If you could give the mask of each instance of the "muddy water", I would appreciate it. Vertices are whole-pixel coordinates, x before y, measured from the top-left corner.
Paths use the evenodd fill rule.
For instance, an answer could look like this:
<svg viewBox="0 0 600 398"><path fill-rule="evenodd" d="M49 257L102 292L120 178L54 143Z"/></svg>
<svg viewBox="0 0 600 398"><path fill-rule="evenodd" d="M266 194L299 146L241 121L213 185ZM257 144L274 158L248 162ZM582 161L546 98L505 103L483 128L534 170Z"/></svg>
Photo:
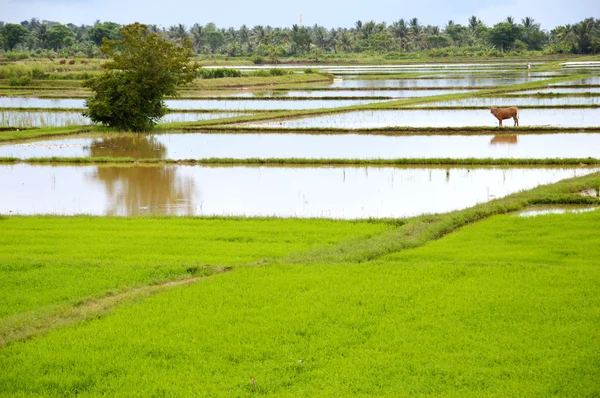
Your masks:
<svg viewBox="0 0 600 398"><path fill-rule="evenodd" d="M381 128L395 126L418 127L433 127L497 126L498 122L496 118L487 110L390 110L360 111L331 114L322 116L263 123L252 124L252 126L285 128ZM548 109L524 109L519 111L519 123L521 127L536 126L567 127L583 127L600 126L600 112L596 109L566 109L562 110ZM515 123L511 119L503 121L505 126L511 126Z"/></svg>
<svg viewBox="0 0 600 398"><path fill-rule="evenodd" d="M289 100L285 101L267 100L263 101L257 100L248 101L240 100L210 100L200 99L198 100L166 100L165 102L168 108L178 110L247 110L298 109L313 109L356 105L376 102L371 100L343 100L339 101L313 100L299 101ZM82 108L86 105L84 100L70 99L50 99L15 97L0 97L0 107L9 108L9 107L30 108ZM382 93L383 96L389 96L385 93Z"/></svg>
<svg viewBox="0 0 600 398"><path fill-rule="evenodd" d="M420 105L418 106L435 106L452 107L475 106L485 106L489 107L494 106L504 107L513 106L550 106L573 105L600 105L600 97L572 97L566 96L564 97L550 97L546 98L538 97L495 97L483 98L481 97L431 103Z"/></svg>
<svg viewBox="0 0 600 398"><path fill-rule="evenodd" d="M59 111L0 111L0 126L21 127L56 127L74 125L87 125L91 124L91 120L77 112ZM159 122L182 122L204 120L230 117L240 115L236 113L169 113L162 118Z"/></svg>
<svg viewBox="0 0 600 398"><path fill-rule="evenodd" d="M236 158L304 158L311 159L334 158L359 159L432 158L582 158L590 157L600 158L600 134L592 133L529 135L436 136L403 136L358 135L262 134L223 134L169 133L152 135L132 134L117 134L77 136L33 142L0 145L0 157L16 157L24 159L35 157L122 157L167 159Z"/></svg>
<svg viewBox="0 0 600 398"><path fill-rule="evenodd" d="M76 214L123 215L157 214L188 215L227 215L340 218L401 217L434 212L444 212L467 207L541 184L590 173L592 169L505 169L495 168L473 169L341 167L299 168L168 166L37 166L19 164L0 166L0 179L3 184L3 193L0 197L0 214Z"/></svg>

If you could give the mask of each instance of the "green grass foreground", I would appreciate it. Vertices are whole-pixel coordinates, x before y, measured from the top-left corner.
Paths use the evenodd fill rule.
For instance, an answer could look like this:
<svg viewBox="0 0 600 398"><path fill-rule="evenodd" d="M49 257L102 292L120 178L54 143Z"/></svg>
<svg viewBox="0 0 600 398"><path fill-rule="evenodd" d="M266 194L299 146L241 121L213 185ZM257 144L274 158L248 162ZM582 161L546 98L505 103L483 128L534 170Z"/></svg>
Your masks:
<svg viewBox="0 0 600 398"><path fill-rule="evenodd" d="M205 218L155 218L49 217L0 217L0 345L25 324L31 323L40 317L45 317L86 300L140 286L213 273L215 267L230 267L258 262L266 258L275 259L300 251L353 238L366 237L386 230L390 223L383 221L369 221L346 222L328 220Z"/></svg>
<svg viewBox="0 0 600 398"><path fill-rule="evenodd" d="M599 172L526 191L461 211L399 220L336 221L311 219L30 217L0 217L0 312L4 347L0 348L0 395L97 395L248 396L256 393L283 396L329 396L352 395L404 396L423 395L452 396L510 395L525 396L571 395L584 396L599 394L600 338L600 271L597 260L600 254L600 212L521 218L509 213L533 204L572 203L600 205L599 199L579 195L580 190L600 187ZM215 276L141 296L114 309L105 300L136 288L211 274Z"/></svg>
<svg viewBox="0 0 600 398"><path fill-rule="evenodd" d="M32 341L14 343L0 350L0 395L9 395L232 396L270 395L279 396L491 396L594 396L600 392L600 328L599 210L583 214L549 215L525 218L499 212L534 202L563 202L581 188L600 184L598 174L539 188L467 210L439 216L446 220L476 212L493 216L456 230L457 224L442 238L431 236L417 248L395 251L364 261L328 262L326 254L295 262L289 253L316 246L331 253L340 239L368 240L408 226L411 222L390 223L233 219L111 219L76 217L10 217L0 220L3 257L9 249L14 255L0 264L22 264L2 269L3 286L14 286L0 302L15 306L16 299L31 301L22 290L36 297L57 294L47 287L54 282L64 286L88 285L124 270L168 268L184 268L196 260L235 265L250 261L255 266L245 266L121 306L97 320L58 328ZM269 263L255 264L262 256L273 256ZM427 216L417 219L427 225L435 219ZM54 277L55 270L73 268Z"/></svg>

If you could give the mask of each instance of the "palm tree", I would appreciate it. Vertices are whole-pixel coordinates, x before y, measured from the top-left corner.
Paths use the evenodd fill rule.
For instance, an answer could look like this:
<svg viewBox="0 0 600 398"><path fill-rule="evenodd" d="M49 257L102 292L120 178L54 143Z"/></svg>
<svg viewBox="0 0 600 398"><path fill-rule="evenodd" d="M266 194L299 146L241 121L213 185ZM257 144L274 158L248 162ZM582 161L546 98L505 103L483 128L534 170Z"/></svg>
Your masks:
<svg viewBox="0 0 600 398"><path fill-rule="evenodd" d="M347 52L351 50L352 48L353 41L352 39L352 35L345 28L341 33L339 37L339 45L342 51Z"/></svg>
<svg viewBox="0 0 600 398"><path fill-rule="evenodd" d="M197 24L194 24L190 30L191 35L192 39L192 44L195 50L195 51L199 52L203 47L206 43L205 30L203 26L196 23Z"/></svg>
<svg viewBox="0 0 600 398"><path fill-rule="evenodd" d="M324 27L316 25L314 27L314 34L315 42L317 46L321 51L325 51L328 43L327 42L327 31Z"/></svg>
<svg viewBox="0 0 600 398"><path fill-rule="evenodd" d="M471 16L468 21L468 24L471 31L473 32L482 24L481 20L477 19L477 17L475 16Z"/></svg>
<svg viewBox="0 0 600 398"><path fill-rule="evenodd" d="M187 28L183 24L180 24L172 26L169 29L169 35L170 39L176 43L180 44L184 44L183 43L188 36Z"/></svg>
<svg viewBox="0 0 600 398"><path fill-rule="evenodd" d="M48 31L48 27L47 24L40 24L35 31L35 36L41 48L47 48Z"/></svg>
<svg viewBox="0 0 600 398"><path fill-rule="evenodd" d="M392 26L392 31L395 37L399 38L401 48L404 49L406 48L406 39L409 33L409 29L407 25L406 24L404 19L400 19L399 21L393 23Z"/></svg>
<svg viewBox="0 0 600 398"><path fill-rule="evenodd" d="M339 40L340 34L339 30L333 29L331 29L329 33L329 38L327 39L329 44L333 49L335 54L336 52L337 54L337 47L339 43Z"/></svg>
<svg viewBox="0 0 600 398"><path fill-rule="evenodd" d="M530 29L535 28L539 26L538 24L535 24L535 20L533 18L529 17L525 17L525 18L521 20L521 23L524 28L529 30Z"/></svg>
<svg viewBox="0 0 600 398"><path fill-rule="evenodd" d="M257 25L252 29L251 33L251 37L252 37L255 44L257 46L263 41L266 35L265 28L261 25Z"/></svg>
<svg viewBox="0 0 600 398"><path fill-rule="evenodd" d="M422 28L419 23L418 18L412 18L409 22L411 38L413 43L418 49L422 49Z"/></svg>
<svg viewBox="0 0 600 398"><path fill-rule="evenodd" d="M595 24L593 18L588 18L583 21L571 27L571 37L574 43L575 48L577 49L578 53L583 54L591 52L592 42L592 38L593 34L596 29Z"/></svg>
<svg viewBox="0 0 600 398"><path fill-rule="evenodd" d="M513 25L514 25L514 18L512 16L508 16L505 21L505 22L510 24Z"/></svg>

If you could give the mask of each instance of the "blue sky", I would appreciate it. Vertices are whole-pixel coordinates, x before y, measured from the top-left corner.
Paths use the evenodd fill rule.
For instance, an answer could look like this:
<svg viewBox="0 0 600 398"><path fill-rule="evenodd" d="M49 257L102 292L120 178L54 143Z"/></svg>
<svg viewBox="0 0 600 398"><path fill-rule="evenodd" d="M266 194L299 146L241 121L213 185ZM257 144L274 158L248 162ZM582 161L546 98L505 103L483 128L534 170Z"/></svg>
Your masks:
<svg viewBox="0 0 600 398"><path fill-rule="evenodd" d="M41 20L51 20L63 23L92 24L97 20L112 21L123 24L135 22L165 26L182 23L189 27L195 23L205 24L213 21L220 27L266 25L286 27L298 22L302 12L304 25L318 24L327 27L352 27L357 20L367 21L372 20L390 23L399 19L417 17L422 24L445 26L449 19L465 25L469 16L476 15L489 27L511 15L518 21L527 16L533 17L546 30L569 23L575 23L587 17L600 18L600 0L494 0L469 0L465 1L433 0L404 1L394 0L303 0L299 1L263 0L237 0L215 1L187 0L0 0L0 20L15 23L35 17Z"/></svg>

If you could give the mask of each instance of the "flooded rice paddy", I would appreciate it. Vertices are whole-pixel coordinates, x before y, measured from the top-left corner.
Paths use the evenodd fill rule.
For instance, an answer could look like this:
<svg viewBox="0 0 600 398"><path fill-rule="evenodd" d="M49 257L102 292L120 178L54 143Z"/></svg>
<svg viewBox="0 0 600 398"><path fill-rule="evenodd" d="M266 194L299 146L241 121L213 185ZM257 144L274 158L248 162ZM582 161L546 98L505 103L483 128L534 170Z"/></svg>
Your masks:
<svg viewBox="0 0 600 398"><path fill-rule="evenodd" d="M252 124L249 126L275 128L340 128L344 129L365 128L381 128L397 126L402 127L430 127L434 128L455 127L497 126L499 121L487 110L417 110L387 110L359 111L330 114L321 116L262 123ZM600 126L600 111L596 109L525 109L519 111L519 126L524 127L583 127ZM503 122L504 126L512 126L514 122L510 119Z"/></svg>
<svg viewBox="0 0 600 398"><path fill-rule="evenodd" d="M548 87L549 88L544 88L532 90L519 91L515 93L522 94L534 94L538 93L547 94L553 93L562 94L574 94L578 95L586 93L600 93L600 87Z"/></svg>
<svg viewBox="0 0 600 398"><path fill-rule="evenodd" d="M434 79L381 79L359 80L348 80L344 79L335 81L327 87L334 88L361 88L404 87L408 88L413 87L425 88L432 87L440 88L449 87L481 87L496 86L523 83L533 80L537 80L540 78L490 78L470 77L468 78L460 78L452 79L448 78Z"/></svg>
<svg viewBox="0 0 600 398"><path fill-rule="evenodd" d="M207 99L190 100L186 99L178 99L176 100L166 100L165 103L168 108L175 110L226 110L235 111L258 110L275 110L312 109L357 105L377 102L374 100L339 100L335 101L329 100L287 100L283 101L271 100L259 101L261 100L223 100L215 99L211 100ZM17 97L0 97L0 107L7 108L81 108L85 108L85 100L81 99L52 99ZM382 95L388 96L387 92Z"/></svg>
<svg viewBox="0 0 600 398"><path fill-rule="evenodd" d="M45 214L144 215L225 215L344 218L348 219L374 217L402 217L461 209L515 192L566 178L584 175L598 169L566 168L484 168L478 169L448 168L321 167L317 168L165 166L40 166L18 164L0 166L0 179L3 183L3 193L0 197L0 214Z"/></svg>
<svg viewBox="0 0 600 398"><path fill-rule="evenodd" d="M559 97L480 97L449 101L433 102L417 106L433 106L450 107L481 106L491 107L492 106L504 107L513 106L554 106L577 105L600 105L600 96L595 97L589 96L583 96L579 97L573 96L563 96Z"/></svg>
<svg viewBox="0 0 600 398"><path fill-rule="evenodd" d="M302 97L315 98L338 97L378 97L409 98L433 96L450 94L463 93L469 90L391 90L387 89L383 90L380 88L372 90L345 90L341 89L329 90L292 90L286 91L282 90L242 92L233 94L230 96L243 98L258 97Z"/></svg>
<svg viewBox="0 0 600 398"><path fill-rule="evenodd" d="M600 134L590 133L523 135L504 135L458 136L436 135L430 136L337 135L285 134L222 134L170 133L149 135L137 134L118 134L76 136L31 142L0 145L0 157L34 158L43 157L118 157L170 159L234 158L238 159L253 158L360 159L433 158L560 158L600 158Z"/></svg>
<svg viewBox="0 0 600 398"><path fill-rule="evenodd" d="M74 125L87 125L91 124L91 120L74 111L0 111L0 126L21 127L60 127ZM159 122L185 122L214 119L238 116L238 113L212 113L190 112L188 113L170 113L161 118Z"/></svg>

